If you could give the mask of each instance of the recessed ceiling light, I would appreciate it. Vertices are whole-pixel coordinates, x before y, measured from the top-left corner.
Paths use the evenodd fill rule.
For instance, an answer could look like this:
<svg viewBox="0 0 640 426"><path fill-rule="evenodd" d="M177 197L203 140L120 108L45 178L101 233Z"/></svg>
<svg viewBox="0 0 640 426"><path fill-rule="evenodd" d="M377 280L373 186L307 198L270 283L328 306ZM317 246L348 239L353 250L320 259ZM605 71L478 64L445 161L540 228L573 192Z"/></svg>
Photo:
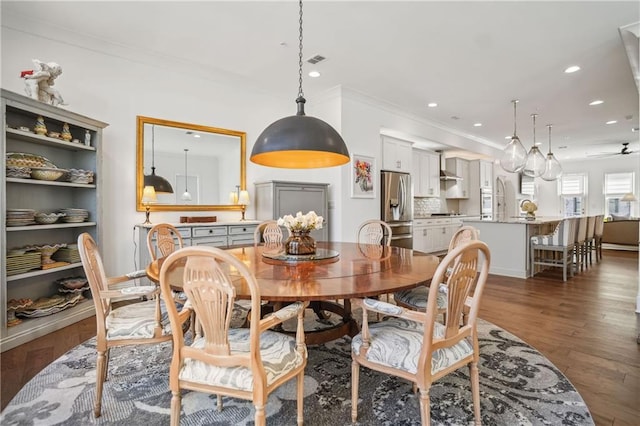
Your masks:
<svg viewBox="0 0 640 426"><path fill-rule="evenodd" d="M640 128L636 127L634 127L633 129L632 127L632 132L638 132L640 129Z"/></svg>
<svg viewBox="0 0 640 426"><path fill-rule="evenodd" d="M202 137L198 134L194 134L194 136L193 134L194 138L198 138Z"/></svg>
<svg viewBox="0 0 640 426"><path fill-rule="evenodd" d="M321 75L319 71L313 70L308 73L309 77L316 78L320 76Z"/></svg>
<svg viewBox="0 0 640 426"><path fill-rule="evenodd" d="M542 143L541 142L537 142L533 145L538 146L542 145Z"/></svg>
<svg viewBox="0 0 640 426"><path fill-rule="evenodd" d="M607 121L606 124L608 125L612 124L616 124L617 122L617 120L609 120L611 121Z"/></svg>
<svg viewBox="0 0 640 426"><path fill-rule="evenodd" d="M563 71L566 73L573 73L580 70L580 67L576 65L568 67Z"/></svg>
<svg viewBox="0 0 640 426"><path fill-rule="evenodd" d="M559 146L558 149L567 149L567 146L565 145L561 146Z"/></svg>
<svg viewBox="0 0 640 426"><path fill-rule="evenodd" d="M429 102L427 106L430 108L434 108L438 106L438 104L434 102L431 102L430 104Z"/></svg>
<svg viewBox="0 0 640 426"><path fill-rule="evenodd" d="M505 139L508 140L512 139L514 137L510 135L509 136L505 136Z"/></svg>
<svg viewBox="0 0 640 426"><path fill-rule="evenodd" d="M603 101L601 100L595 100L591 102L588 104L591 106L599 105L603 103Z"/></svg>
<svg viewBox="0 0 640 426"><path fill-rule="evenodd" d="M481 127L482 125L482 123L474 123L473 126L476 127Z"/></svg>

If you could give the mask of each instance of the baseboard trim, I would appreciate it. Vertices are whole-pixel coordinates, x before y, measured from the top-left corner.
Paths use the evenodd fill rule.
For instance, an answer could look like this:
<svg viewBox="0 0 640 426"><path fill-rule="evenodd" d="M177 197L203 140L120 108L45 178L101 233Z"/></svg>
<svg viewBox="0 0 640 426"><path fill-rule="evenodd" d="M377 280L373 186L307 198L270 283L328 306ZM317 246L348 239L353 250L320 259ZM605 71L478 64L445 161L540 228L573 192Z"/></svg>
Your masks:
<svg viewBox="0 0 640 426"><path fill-rule="evenodd" d="M603 249L611 250L632 251L639 251L638 246L632 245L623 245L607 243L603 243L602 246Z"/></svg>

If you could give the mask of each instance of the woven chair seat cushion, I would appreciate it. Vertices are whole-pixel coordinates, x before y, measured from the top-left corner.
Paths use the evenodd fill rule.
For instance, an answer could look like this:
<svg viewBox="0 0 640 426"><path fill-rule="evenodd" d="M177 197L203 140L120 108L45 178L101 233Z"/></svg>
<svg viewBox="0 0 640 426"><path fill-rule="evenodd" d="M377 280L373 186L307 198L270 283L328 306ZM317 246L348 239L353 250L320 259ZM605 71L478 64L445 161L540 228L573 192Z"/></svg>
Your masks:
<svg viewBox="0 0 640 426"><path fill-rule="evenodd" d="M154 337L154 332L156 325L156 300L143 301L145 302L129 304L112 310L106 318L107 340L131 339L150 338ZM163 302L161 300L161 322L163 330L163 335L171 335L171 328L167 313Z"/></svg>
<svg viewBox="0 0 640 426"><path fill-rule="evenodd" d="M303 356L297 352L295 337L267 330L260 334L260 354L264 367L268 386L290 371L300 366L304 361ZM179 379L209 385L248 391L253 391L254 377L251 369L242 366L222 367L216 366L197 360L186 358L179 374ZM245 328L229 329L228 336L232 354L249 354L250 330ZM204 348L205 340L202 336L193 342L191 346L197 348Z"/></svg>
<svg viewBox="0 0 640 426"><path fill-rule="evenodd" d="M367 352L366 359L371 362L416 374L418 360L423 346L424 324L400 318L392 318L385 321L369 325L370 335L370 346ZM431 364L431 373L434 374L473 354L473 346L466 338L452 346L434 351ZM359 356L362 343L362 335L358 334L352 340L352 351ZM445 327L437 321L434 325L434 338L443 338L445 331Z"/></svg>
<svg viewBox="0 0 640 426"><path fill-rule="evenodd" d="M416 310L425 312L428 298L429 288L422 286L411 289L399 291L394 293L394 299L399 302ZM447 299L446 286L441 286L437 294L436 304L438 309L447 309Z"/></svg>

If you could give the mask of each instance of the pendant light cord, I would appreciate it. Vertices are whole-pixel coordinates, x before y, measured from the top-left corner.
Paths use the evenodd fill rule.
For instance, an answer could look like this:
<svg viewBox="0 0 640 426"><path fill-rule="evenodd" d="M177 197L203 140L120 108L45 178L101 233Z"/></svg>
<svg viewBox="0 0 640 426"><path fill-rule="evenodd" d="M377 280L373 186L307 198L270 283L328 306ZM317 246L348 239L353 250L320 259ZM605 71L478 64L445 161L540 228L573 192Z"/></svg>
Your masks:
<svg viewBox="0 0 640 426"><path fill-rule="evenodd" d="M536 146L536 118L537 114L531 114L531 115L533 119L533 146Z"/></svg>
<svg viewBox="0 0 640 426"><path fill-rule="evenodd" d="M517 124L516 117L516 105L518 101L519 100L513 100L514 108L514 137L517 136L516 128Z"/></svg>
<svg viewBox="0 0 640 426"><path fill-rule="evenodd" d="M185 153L185 192L188 192L188 185L187 168L187 157L188 149L184 149Z"/></svg>
<svg viewBox="0 0 640 426"><path fill-rule="evenodd" d="M299 85L298 98L304 98L302 86L303 76L302 78L303 68L303 13L302 0L299 0Z"/></svg>
<svg viewBox="0 0 640 426"><path fill-rule="evenodd" d="M550 124L547 125L547 126L549 130L549 142L548 147L549 145L549 149L548 153L551 154L552 154L551 147L551 129L552 125Z"/></svg>
<svg viewBox="0 0 640 426"><path fill-rule="evenodd" d="M152 173L155 169L155 126L156 125L152 124L152 167Z"/></svg>

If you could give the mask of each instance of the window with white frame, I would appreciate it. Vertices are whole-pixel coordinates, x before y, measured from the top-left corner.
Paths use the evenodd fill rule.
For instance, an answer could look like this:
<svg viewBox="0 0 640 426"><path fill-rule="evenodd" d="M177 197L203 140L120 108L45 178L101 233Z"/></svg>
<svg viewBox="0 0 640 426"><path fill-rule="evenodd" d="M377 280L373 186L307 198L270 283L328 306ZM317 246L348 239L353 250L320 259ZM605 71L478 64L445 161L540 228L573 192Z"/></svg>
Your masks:
<svg viewBox="0 0 640 426"><path fill-rule="evenodd" d="M585 174L579 173L581 174L563 174L558 181L559 189L558 191L560 195L563 212L564 217L577 216L585 214L586 198L587 191L586 178Z"/></svg>
<svg viewBox="0 0 640 426"><path fill-rule="evenodd" d="M634 172L623 172L621 173L605 173L604 185L605 207L605 216L615 215L628 217L632 216L634 206L633 202L621 200L625 194L634 194L634 181L635 179Z"/></svg>

